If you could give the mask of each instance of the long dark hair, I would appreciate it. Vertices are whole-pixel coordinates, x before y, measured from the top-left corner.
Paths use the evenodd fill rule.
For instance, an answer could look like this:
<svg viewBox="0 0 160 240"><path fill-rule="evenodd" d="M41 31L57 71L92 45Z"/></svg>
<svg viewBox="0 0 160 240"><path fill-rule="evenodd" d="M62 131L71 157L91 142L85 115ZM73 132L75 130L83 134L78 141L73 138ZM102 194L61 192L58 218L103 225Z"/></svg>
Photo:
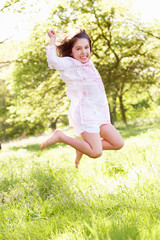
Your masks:
<svg viewBox="0 0 160 240"><path fill-rule="evenodd" d="M72 50L73 46L78 39L82 38L86 38L88 40L90 47L90 51L91 49L91 40L89 36L85 31L86 30L80 30L79 32L74 35L70 36L68 36L57 46L57 50L58 50L60 56L63 57L67 56L71 57Z"/></svg>

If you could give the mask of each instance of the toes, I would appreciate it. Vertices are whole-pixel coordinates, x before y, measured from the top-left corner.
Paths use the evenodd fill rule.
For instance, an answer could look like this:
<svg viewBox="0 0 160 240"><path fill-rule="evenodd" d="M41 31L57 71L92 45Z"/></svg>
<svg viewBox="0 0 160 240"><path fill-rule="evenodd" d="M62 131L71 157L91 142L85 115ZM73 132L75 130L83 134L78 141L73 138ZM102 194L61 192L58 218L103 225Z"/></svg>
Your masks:
<svg viewBox="0 0 160 240"><path fill-rule="evenodd" d="M79 162L81 160L76 160L75 163L75 167L78 168Z"/></svg>
<svg viewBox="0 0 160 240"><path fill-rule="evenodd" d="M44 147L44 144L42 144L40 148L42 151Z"/></svg>

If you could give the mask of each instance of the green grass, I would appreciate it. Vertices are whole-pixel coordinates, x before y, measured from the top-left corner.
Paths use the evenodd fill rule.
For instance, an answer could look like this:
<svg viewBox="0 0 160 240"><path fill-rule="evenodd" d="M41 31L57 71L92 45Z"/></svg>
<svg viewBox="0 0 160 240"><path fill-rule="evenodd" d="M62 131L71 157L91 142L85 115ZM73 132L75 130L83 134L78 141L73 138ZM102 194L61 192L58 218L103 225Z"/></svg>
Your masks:
<svg viewBox="0 0 160 240"><path fill-rule="evenodd" d="M9 142L4 144L0 156L0 240L30 240L34 239L39 240L82 240L87 239L104 240L156 240L160 239L160 151L160 133L158 121L142 122L137 121L127 127L120 125L119 129L125 139L125 146L122 150L116 151L105 151L99 159L92 159L85 156L82 158L78 171L74 166L74 150L70 147L62 144L58 144L41 152L40 145L47 136L33 137Z"/></svg>

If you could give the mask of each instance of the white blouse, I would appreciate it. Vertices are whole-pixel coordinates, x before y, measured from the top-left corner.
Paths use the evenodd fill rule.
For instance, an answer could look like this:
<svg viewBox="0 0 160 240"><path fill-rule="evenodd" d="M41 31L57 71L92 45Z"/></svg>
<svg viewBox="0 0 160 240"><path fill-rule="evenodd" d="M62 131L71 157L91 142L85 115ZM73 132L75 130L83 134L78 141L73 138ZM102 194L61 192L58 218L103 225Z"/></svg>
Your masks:
<svg viewBox="0 0 160 240"><path fill-rule="evenodd" d="M90 59L87 63L83 63L71 57L58 57L56 53L56 46L47 46L46 49L48 65L51 69L56 69L60 74L61 79L67 84L67 96L71 101L69 111L69 122L71 126L73 126L74 116L74 111L78 106L80 110L80 114L81 124L89 123L106 124L110 123L110 116L108 103L105 92L102 80L98 72Z"/></svg>

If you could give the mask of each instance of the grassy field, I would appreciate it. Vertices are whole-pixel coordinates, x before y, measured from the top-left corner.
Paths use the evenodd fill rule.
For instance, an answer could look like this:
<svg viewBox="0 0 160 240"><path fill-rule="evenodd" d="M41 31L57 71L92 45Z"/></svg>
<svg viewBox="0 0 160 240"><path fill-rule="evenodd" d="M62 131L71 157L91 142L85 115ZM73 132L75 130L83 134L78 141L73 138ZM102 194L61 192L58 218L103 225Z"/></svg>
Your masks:
<svg viewBox="0 0 160 240"><path fill-rule="evenodd" d="M154 121L147 122L141 121L126 126L119 126L119 130L125 140L125 146L122 150L116 151L105 151L99 159L92 159L84 156L80 163L79 170L74 167L74 151L71 147L58 144L41 152L40 145L47 136L32 137L9 142L3 144L0 154L0 240L52 240L82 240L87 239L104 240L156 240L160 239L160 134L159 123ZM72 129L67 132L72 133Z"/></svg>

